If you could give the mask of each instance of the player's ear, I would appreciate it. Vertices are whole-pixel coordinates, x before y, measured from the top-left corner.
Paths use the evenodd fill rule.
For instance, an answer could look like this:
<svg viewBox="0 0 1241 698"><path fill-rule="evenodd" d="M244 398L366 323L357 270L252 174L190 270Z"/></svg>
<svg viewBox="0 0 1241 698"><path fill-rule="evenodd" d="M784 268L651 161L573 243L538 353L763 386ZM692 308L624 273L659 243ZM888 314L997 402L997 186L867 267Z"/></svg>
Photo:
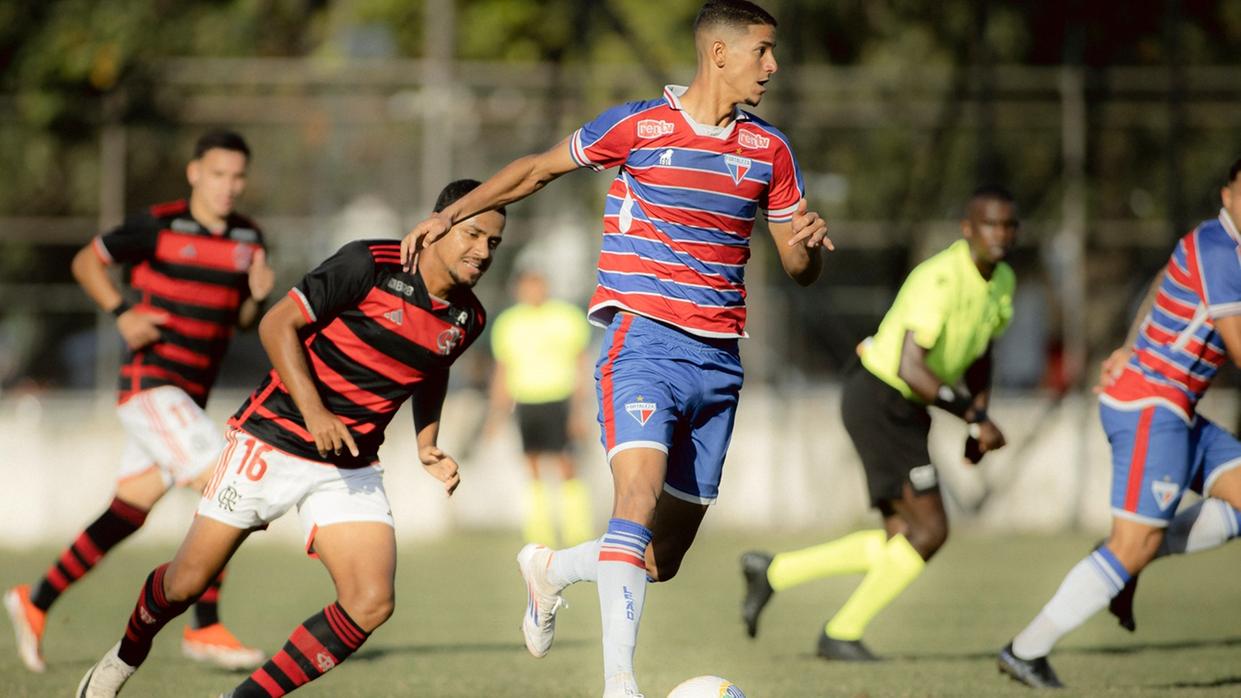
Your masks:
<svg viewBox="0 0 1241 698"><path fill-rule="evenodd" d="M717 38L712 40L710 48L710 56L717 69L721 69L725 67L728 48L726 44L722 39Z"/></svg>
<svg viewBox="0 0 1241 698"><path fill-rule="evenodd" d="M187 180L191 187L196 186L200 175L201 167L199 160L195 159L190 161L187 165L186 170L186 174Z"/></svg>

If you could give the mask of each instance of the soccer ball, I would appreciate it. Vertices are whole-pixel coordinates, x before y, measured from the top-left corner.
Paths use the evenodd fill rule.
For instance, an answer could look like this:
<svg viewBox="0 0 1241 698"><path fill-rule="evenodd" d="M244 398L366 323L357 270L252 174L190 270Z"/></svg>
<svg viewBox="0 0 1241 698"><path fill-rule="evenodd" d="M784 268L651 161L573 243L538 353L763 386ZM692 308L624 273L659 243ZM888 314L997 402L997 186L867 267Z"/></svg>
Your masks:
<svg viewBox="0 0 1241 698"><path fill-rule="evenodd" d="M667 698L745 698L745 695L741 689L730 681L717 676L708 675L691 678L679 684L669 693Z"/></svg>

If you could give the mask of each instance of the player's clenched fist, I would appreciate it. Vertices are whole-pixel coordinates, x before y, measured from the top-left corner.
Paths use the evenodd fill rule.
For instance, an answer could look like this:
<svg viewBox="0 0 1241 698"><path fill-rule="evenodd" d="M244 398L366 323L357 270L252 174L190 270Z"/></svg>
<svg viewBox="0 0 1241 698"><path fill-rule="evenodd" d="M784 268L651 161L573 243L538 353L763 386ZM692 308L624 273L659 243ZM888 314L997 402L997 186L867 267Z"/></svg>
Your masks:
<svg viewBox="0 0 1241 698"><path fill-rule="evenodd" d="M169 319L167 314L162 312L150 312L143 310L131 309L124 312L118 317L116 322L118 330L128 347L132 350L136 350L160 339L160 326L166 323Z"/></svg>
<svg viewBox="0 0 1241 698"><path fill-rule="evenodd" d="M402 263L406 271L412 271L413 261L418 251L422 249L444 236L451 228L451 222L447 217L437 213L419 223L402 239L400 250Z"/></svg>
<svg viewBox="0 0 1241 698"><path fill-rule="evenodd" d="M446 493L451 496L460 483L459 467L454 459L435 446L425 446L420 449L419 454L420 460L429 474L444 483Z"/></svg>
<svg viewBox="0 0 1241 698"><path fill-rule="evenodd" d="M330 454L339 455L343 446L355 457L359 456L359 451L348 429L337 416L325 409L308 414L303 414L307 429L313 438L320 457L326 457Z"/></svg>

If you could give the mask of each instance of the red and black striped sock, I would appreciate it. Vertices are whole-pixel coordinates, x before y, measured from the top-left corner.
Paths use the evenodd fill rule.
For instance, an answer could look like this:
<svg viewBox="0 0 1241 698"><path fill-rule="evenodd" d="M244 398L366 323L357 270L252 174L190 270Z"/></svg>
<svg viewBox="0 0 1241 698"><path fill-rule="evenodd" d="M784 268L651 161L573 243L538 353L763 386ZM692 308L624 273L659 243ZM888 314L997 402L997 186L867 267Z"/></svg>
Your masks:
<svg viewBox="0 0 1241 698"><path fill-rule="evenodd" d="M221 571L219 575L212 581L193 607L194 615L192 624L194 628L202 628L220 622L218 609L220 589L225 577L225 571Z"/></svg>
<svg viewBox="0 0 1241 698"><path fill-rule="evenodd" d="M168 562L152 571L143 586L134 610L129 620L118 651L119 658L131 666L138 666L143 662L149 653L154 638L167 623L185 611L193 601L170 602L165 597L163 585Z"/></svg>
<svg viewBox="0 0 1241 698"><path fill-rule="evenodd" d="M36 588L31 600L34 605L46 612L64 591L93 568L107 552L139 529L146 519L148 512L114 497L108 509L84 530L49 569Z"/></svg>
<svg viewBox="0 0 1241 698"><path fill-rule="evenodd" d="M369 634L360 628L337 602L311 617L295 630L280 651L233 690L232 698L273 698L281 696L319 677L345 660L365 642Z"/></svg>

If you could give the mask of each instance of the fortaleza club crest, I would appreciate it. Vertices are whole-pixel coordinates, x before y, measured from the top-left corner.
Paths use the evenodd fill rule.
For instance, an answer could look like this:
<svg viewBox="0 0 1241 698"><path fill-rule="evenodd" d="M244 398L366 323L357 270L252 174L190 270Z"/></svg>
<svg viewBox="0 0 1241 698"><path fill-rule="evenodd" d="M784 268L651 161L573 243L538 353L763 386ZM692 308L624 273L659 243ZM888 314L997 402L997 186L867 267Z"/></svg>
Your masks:
<svg viewBox="0 0 1241 698"><path fill-rule="evenodd" d="M1166 511L1175 499L1180 489L1176 483L1166 480L1160 480L1151 483L1152 494L1158 507L1162 511Z"/></svg>
<svg viewBox="0 0 1241 698"><path fill-rule="evenodd" d="M727 168L735 184L739 184L752 167L752 160L750 159L731 154L726 154L724 158Z"/></svg>
<svg viewBox="0 0 1241 698"><path fill-rule="evenodd" d="M646 424L657 408L655 403L644 401L643 396L638 395L635 401L624 404L626 410L642 427Z"/></svg>

